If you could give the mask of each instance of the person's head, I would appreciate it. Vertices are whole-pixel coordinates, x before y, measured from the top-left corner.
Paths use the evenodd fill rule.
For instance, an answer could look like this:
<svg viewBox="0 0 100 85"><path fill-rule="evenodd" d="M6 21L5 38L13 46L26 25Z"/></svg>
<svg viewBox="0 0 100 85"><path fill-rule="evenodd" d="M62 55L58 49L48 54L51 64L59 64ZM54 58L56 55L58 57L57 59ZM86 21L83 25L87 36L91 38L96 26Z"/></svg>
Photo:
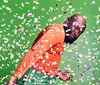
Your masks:
<svg viewBox="0 0 100 85"><path fill-rule="evenodd" d="M86 27L86 20L83 16L78 14L75 14L70 17L68 18L67 19L64 23L65 37L65 42L70 44L74 42L84 31Z"/></svg>

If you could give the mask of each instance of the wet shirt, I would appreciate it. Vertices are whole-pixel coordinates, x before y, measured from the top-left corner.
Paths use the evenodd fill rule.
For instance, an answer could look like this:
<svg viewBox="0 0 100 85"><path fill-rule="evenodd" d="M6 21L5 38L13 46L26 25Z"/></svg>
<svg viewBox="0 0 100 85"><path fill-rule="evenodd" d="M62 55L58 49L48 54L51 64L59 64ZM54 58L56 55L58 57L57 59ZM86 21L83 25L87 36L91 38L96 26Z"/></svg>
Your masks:
<svg viewBox="0 0 100 85"><path fill-rule="evenodd" d="M46 75L55 76L57 75L57 70L60 63L61 55L63 53L64 49L63 45L64 43L64 38L65 34L64 33L64 29L62 24L54 24L49 26L48 26L40 32L38 36L33 43L31 48L30 49L23 58L21 62L14 73L14 75L18 77L18 79L30 68L32 68L36 70L37 71L42 72L40 73L45 73Z"/></svg>

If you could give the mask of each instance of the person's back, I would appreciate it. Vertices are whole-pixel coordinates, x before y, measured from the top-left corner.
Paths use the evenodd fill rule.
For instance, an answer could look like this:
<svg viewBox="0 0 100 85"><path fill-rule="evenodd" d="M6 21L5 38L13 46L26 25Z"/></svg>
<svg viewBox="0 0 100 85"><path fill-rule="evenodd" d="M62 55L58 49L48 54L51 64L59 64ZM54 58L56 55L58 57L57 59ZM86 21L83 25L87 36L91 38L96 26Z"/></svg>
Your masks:
<svg viewBox="0 0 100 85"><path fill-rule="evenodd" d="M55 37L53 41L57 44L53 45L51 44L53 43L50 43L49 39L45 40L46 39L41 40L42 42L46 42L50 48L51 49L49 49L46 51L45 52L43 55L42 57L41 55L41 59L40 59L32 66L34 69L43 73L46 73L48 75L56 75L57 74L57 70L60 63L61 54L63 53L64 49L63 45L64 43L64 35L65 37L64 32L63 25L61 24L54 24L52 25L51 25L47 27L41 31L38 37L37 37L35 42L38 42L39 39L44 35L45 35L50 38L53 37ZM39 43L33 43L33 47L32 47L34 50L34 47L39 47L38 46ZM53 32L49 35L45 33L48 31L52 31ZM59 40L57 42L57 38L62 38L60 39L61 41L60 43ZM41 47L45 46L41 44ZM34 44L35 44L37 45L35 46ZM56 33L56 37L55 35Z"/></svg>

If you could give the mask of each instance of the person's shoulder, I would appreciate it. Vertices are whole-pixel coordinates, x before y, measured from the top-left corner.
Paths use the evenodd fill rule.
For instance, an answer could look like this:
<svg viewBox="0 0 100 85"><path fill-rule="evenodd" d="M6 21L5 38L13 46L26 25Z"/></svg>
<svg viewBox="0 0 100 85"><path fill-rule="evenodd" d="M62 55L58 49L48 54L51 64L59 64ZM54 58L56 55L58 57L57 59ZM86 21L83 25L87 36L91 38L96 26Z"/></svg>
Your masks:
<svg viewBox="0 0 100 85"><path fill-rule="evenodd" d="M47 30L54 30L58 32L61 32L63 29L63 24L53 24L48 26L44 29Z"/></svg>
<svg viewBox="0 0 100 85"><path fill-rule="evenodd" d="M54 24L50 25L50 27L54 27L57 28L55 27L60 28L64 25L62 24Z"/></svg>
<svg viewBox="0 0 100 85"><path fill-rule="evenodd" d="M60 37L59 40L59 42L60 40L62 44L64 41L64 34L65 36L64 31L63 24L54 24L47 26L44 30L43 28L43 33L48 33L46 34L51 33L53 33L58 37L56 38Z"/></svg>

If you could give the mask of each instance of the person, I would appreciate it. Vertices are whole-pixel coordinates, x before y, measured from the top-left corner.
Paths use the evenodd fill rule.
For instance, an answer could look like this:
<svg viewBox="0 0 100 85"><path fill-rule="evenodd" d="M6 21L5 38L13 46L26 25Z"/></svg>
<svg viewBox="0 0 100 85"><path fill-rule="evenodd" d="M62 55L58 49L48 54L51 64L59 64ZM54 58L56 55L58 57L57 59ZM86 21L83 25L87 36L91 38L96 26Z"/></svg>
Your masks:
<svg viewBox="0 0 100 85"><path fill-rule="evenodd" d="M75 14L70 17L69 16L63 24L53 24L49 26L48 26L40 32L38 36L33 43L30 49L27 53L23 58L19 65L14 73L14 75L10 77L10 78L7 85L12 85L16 84L21 85L54 85L55 83L55 78L57 77L62 80L64 81L68 81L72 79L73 75L71 75L68 70L60 70L59 72L58 68L60 64L61 55L63 54L64 50L64 43L68 44L72 44L84 31L86 27L86 20L82 15L78 14ZM70 74L66 74L67 73L68 73Z"/></svg>

